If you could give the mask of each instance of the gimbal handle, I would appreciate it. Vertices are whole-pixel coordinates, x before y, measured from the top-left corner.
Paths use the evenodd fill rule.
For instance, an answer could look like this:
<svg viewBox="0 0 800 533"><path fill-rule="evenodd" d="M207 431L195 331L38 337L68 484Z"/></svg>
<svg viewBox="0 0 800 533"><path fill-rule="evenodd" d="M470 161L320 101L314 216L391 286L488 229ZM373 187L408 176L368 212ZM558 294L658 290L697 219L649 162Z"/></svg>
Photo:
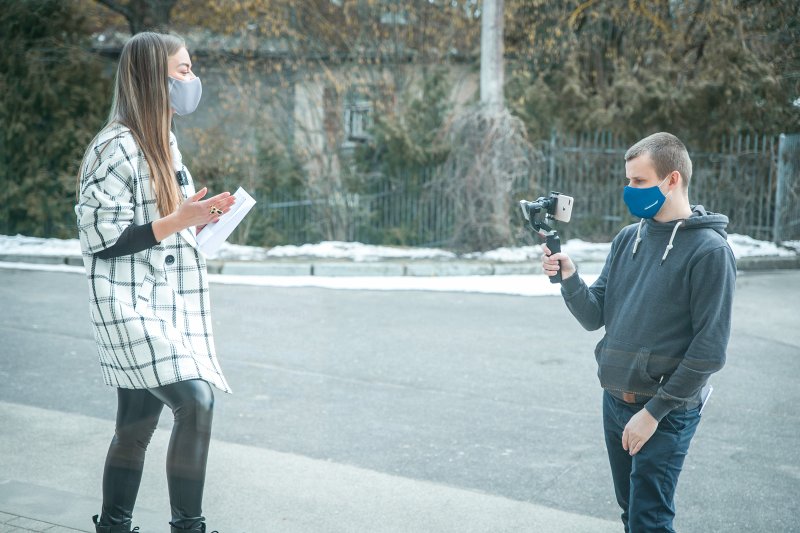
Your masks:
<svg viewBox="0 0 800 533"><path fill-rule="evenodd" d="M560 239L557 232L553 231L552 234L546 235L546 244L551 253L550 255L561 252L561 244ZM550 277L550 283L561 283L562 277L560 268L555 275ZM560 260L559 265L560 267Z"/></svg>

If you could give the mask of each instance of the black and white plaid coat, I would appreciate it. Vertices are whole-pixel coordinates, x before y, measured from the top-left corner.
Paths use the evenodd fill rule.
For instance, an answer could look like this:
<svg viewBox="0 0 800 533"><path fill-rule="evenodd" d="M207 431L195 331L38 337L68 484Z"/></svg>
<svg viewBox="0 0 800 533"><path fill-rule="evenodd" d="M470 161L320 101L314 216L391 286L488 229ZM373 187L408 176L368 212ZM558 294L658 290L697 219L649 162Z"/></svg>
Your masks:
<svg viewBox="0 0 800 533"><path fill-rule="evenodd" d="M97 137L82 172L79 199L76 210L82 253L90 288L91 317L105 384L112 386L133 389L151 388L189 379L203 379L226 393L230 390L217 361L212 330L206 262L198 248L193 229L187 229L166 238L158 245L137 253L109 259L99 259L94 254L114 244L128 224L147 224L160 217L151 185L148 166L130 131L122 125L112 124ZM195 191L191 176L183 164L174 136L169 134L175 168L187 172L188 184L181 187L184 196L191 196Z"/></svg>

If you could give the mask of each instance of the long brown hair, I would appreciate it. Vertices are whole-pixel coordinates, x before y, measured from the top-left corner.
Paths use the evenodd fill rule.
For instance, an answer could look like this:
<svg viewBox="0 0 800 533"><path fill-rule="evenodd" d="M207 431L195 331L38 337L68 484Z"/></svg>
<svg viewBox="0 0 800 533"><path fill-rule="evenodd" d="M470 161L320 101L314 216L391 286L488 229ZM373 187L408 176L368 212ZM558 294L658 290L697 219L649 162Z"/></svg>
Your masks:
<svg viewBox="0 0 800 533"><path fill-rule="evenodd" d="M149 167L151 184L159 213L165 216L175 211L183 199L174 175L173 161L169 143L171 115L170 110L168 76L168 58L186 45L181 38L174 35L149 32L143 32L135 35L127 41L121 52L115 80L112 105L106 127L116 122L129 128ZM92 149L91 144L81 165L81 175Z"/></svg>

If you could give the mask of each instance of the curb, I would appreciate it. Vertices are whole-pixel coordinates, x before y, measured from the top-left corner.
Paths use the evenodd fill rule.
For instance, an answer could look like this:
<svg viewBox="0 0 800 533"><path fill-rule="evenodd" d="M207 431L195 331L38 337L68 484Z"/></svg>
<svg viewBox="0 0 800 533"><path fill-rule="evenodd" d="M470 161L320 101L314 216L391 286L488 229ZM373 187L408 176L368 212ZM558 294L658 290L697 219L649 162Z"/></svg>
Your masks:
<svg viewBox="0 0 800 533"><path fill-rule="evenodd" d="M519 275L538 274L542 272L540 266L532 263L495 263L476 261L394 261L363 262L339 261L304 262L282 261L209 261L208 266L209 273L227 275L286 276L315 276L336 277L359 276L400 276L423 277L456 276Z"/></svg>
<svg viewBox="0 0 800 533"><path fill-rule="evenodd" d="M392 260L369 262L358 262L343 260L300 260L240 261L208 260L208 273L237 276L318 276L333 277L362 276L406 276L427 277L450 276L526 275L542 274L541 266L535 263L508 263L473 260ZM758 271L800 269L800 255L785 256L744 257L737 260L737 271ZM48 256L17 254L0 254L0 262L12 262L55 265L83 266L82 256ZM581 272L599 275L603 266L603 262L578 260Z"/></svg>
<svg viewBox="0 0 800 533"><path fill-rule="evenodd" d="M62 265L77 266L83 266L82 257L80 256L59 256L37 255L13 254L0 254L0 262L17 262L37 264Z"/></svg>
<svg viewBox="0 0 800 533"><path fill-rule="evenodd" d="M737 259L737 269L741 271L775 270L784 269L800 269L800 255L794 256L780 256L758 257L748 257Z"/></svg>

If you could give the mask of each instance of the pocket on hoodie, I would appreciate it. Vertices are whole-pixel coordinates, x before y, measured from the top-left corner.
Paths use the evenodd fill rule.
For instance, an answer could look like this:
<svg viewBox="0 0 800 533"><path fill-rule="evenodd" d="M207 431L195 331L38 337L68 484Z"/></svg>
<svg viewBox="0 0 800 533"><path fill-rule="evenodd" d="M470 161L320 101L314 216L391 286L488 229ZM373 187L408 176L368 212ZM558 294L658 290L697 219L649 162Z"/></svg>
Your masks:
<svg viewBox="0 0 800 533"><path fill-rule="evenodd" d="M649 348L635 345L635 344L610 337L606 337L596 346L595 355L598 365L598 375L601 385L604 389L638 393L645 395L655 395L660 383L647 373L647 368L651 353Z"/></svg>

